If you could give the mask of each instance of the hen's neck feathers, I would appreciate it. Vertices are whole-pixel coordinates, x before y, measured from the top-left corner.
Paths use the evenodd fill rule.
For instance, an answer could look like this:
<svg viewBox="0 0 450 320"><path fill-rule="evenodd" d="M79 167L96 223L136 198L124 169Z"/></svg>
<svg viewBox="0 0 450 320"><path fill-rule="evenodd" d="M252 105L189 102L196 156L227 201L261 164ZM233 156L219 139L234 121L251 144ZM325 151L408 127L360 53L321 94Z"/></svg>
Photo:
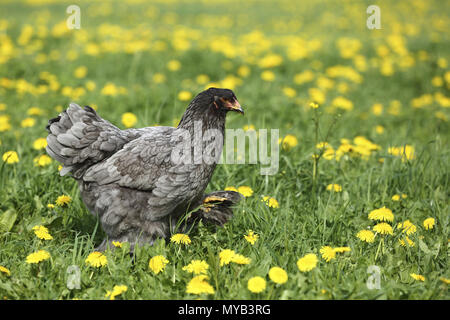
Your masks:
<svg viewBox="0 0 450 320"><path fill-rule="evenodd" d="M195 122L201 122L202 126L202 131L204 132L209 129L216 129L223 133L225 132L225 123L226 113L220 110L215 109L213 106L208 106L200 105L192 102L184 114L177 128L188 130L192 135L194 128Z"/></svg>

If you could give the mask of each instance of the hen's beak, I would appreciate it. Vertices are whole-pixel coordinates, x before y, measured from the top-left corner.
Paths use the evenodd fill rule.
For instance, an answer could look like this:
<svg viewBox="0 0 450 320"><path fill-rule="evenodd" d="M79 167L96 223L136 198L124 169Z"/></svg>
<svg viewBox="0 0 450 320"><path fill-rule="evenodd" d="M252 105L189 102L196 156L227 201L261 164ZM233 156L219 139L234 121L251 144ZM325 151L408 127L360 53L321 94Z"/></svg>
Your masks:
<svg viewBox="0 0 450 320"><path fill-rule="evenodd" d="M232 101L234 102L226 101L225 102L225 106L228 110L233 111L240 112L238 113L244 114L244 111L241 106L237 100Z"/></svg>

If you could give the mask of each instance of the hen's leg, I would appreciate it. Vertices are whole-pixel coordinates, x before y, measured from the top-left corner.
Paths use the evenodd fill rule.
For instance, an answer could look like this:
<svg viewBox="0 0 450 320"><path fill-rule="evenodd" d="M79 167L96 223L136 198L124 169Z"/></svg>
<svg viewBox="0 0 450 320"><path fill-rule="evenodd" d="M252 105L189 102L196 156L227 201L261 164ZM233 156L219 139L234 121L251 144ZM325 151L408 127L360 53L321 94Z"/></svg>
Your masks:
<svg viewBox="0 0 450 320"><path fill-rule="evenodd" d="M231 219L233 212L233 208L242 198L240 193L232 191L217 191L204 195L200 203L200 208L196 211L191 214L187 220L187 223L190 224L194 223L200 220L205 223L217 225L222 226Z"/></svg>

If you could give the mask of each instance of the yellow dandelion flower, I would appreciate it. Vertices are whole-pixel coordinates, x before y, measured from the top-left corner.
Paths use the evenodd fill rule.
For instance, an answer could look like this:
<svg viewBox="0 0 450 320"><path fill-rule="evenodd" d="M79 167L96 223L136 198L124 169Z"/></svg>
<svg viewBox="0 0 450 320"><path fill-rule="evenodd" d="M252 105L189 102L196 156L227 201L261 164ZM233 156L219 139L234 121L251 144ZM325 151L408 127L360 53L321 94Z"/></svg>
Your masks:
<svg viewBox="0 0 450 320"><path fill-rule="evenodd" d="M332 249L337 253L339 253L350 252L351 250L351 248L349 247L337 247Z"/></svg>
<svg viewBox="0 0 450 320"><path fill-rule="evenodd" d="M264 196L262 200L268 207L275 208L279 208L279 204L277 200L275 198L267 196Z"/></svg>
<svg viewBox="0 0 450 320"><path fill-rule="evenodd" d="M262 68L270 68L281 65L283 61L283 60L282 56L272 53L270 53L259 59L258 64L259 67Z"/></svg>
<svg viewBox="0 0 450 320"><path fill-rule="evenodd" d="M85 86L88 91L92 91L96 89L97 86L95 82L91 80L88 80L85 84ZM94 105L91 105L91 106L94 110L98 110L95 108L94 109Z"/></svg>
<svg viewBox="0 0 450 320"><path fill-rule="evenodd" d="M169 262L164 256L160 255L159 255L151 258L149 262L149 268L156 274L157 274L163 271L165 267Z"/></svg>
<svg viewBox="0 0 450 320"><path fill-rule="evenodd" d="M9 130L11 129L11 125L7 116L0 116L0 132L10 131Z"/></svg>
<svg viewBox="0 0 450 320"><path fill-rule="evenodd" d="M383 208L373 210L369 213L368 218L372 220L384 221L388 221L392 222L394 218L394 216L391 210L385 207L381 207Z"/></svg>
<svg viewBox="0 0 450 320"><path fill-rule="evenodd" d="M51 209L55 208L55 205L53 204L47 204L47 208Z"/></svg>
<svg viewBox="0 0 450 320"><path fill-rule="evenodd" d="M118 241L112 241L112 245L117 248L122 248L123 245L124 244Z"/></svg>
<svg viewBox="0 0 450 320"><path fill-rule="evenodd" d="M44 149L47 147L47 142L46 138L37 138L33 143L33 147L35 150L39 150Z"/></svg>
<svg viewBox="0 0 450 320"><path fill-rule="evenodd" d="M238 254L233 250L228 249L224 249L219 253L220 265L220 266L227 265L231 262L238 264L249 264L251 261L251 259L244 256L240 254Z"/></svg>
<svg viewBox="0 0 450 320"><path fill-rule="evenodd" d="M425 230L429 230L433 229L433 228L435 224L435 219L431 217L428 218L423 221L423 225L425 229Z"/></svg>
<svg viewBox="0 0 450 320"><path fill-rule="evenodd" d="M245 264L249 264L251 261L251 259L240 254L235 253L231 260L234 263L243 265Z"/></svg>
<svg viewBox="0 0 450 320"><path fill-rule="evenodd" d="M375 235L372 231L368 230L362 230L357 233L357 237L362 241L368 242L369 243L374 242Z"/></svg>
<svg viewBox="0 0 450 320"><path fill-rule="evenodd" d="M399 223L397 226L398 229L403 229L402 232L407 234L408 235L415 233L417 231L417 227L412 223L408 220L407 220L402 223Z"/></svg>
<svg viewBox="0 0 450 320"><path fill-rule="evenodd" d="M298 269L302 272L307 272L313 269L317 266L318 260L317 256L315 254L309 253L311 254L306 254L305 256L301 258L297 261L297 265Z"/></svg>
<svg viewBox="0 0 450 320"><path fill-rule="evenodd" d="M209 279L208 276L204 275L199 275L190 280L190 281L187 286L186 291L188 293L195 294L199 295L204 293L209 294L214 294L215 292L214 288L206 281Z"/></svg>
<svg viewBox="0 0 450 320"><path fill-rule="evenodd" d="M424 276L419 274L411 273L410 276L414 279L418 281L423 281L421 282L425 281L425 277Z"/></svg>
<svg viewBox="0 0 450 320"><path fill-rule="evenodd" d="M449 283L450 285L450 279L449 279L442 277L439 279L444 283L448 285Z"/></svg>
<svg viewBox="0 0 450 320"><path fill-rule="evenodd" d="M304 83L312 81L314 78L314 74L313 72L309 70L306 70L301 73L296 74L294 77L294 81L295 83L300 85Z"/></svg>
<svg viewBox="0 0 450 320"><path fill-rule="evenodd" d="M266 286L266 282L265 279L259 276L249 278L247 286L250 291L254 293L259 293L265 290Z"/></svg>
<svg viewBox="0 0 450 320"><path fill-rule="evenodd" d="M385 128L383 126L379 125L378 124L375 128L375 132L378 134L383 134L385 130Z"/></svg>
<svg viewBox="0 0 450 320"><path fill-rule="evenodd" d="M204 74L201 74L196 77L196 82L199 84L205 84L209 82L210 80L209 76Z"/></svg>
<svg viewBox="0 0 450 320"><path fill-rule="evenodd" d="M279 267L272 267L269 271L269 278L274 282L278 284L283 284L287 282L288 278L288 276L285 270Z"/></svg>
<svg viewBox="0 0 450 320"><path fill-rule="evenodd" d="M203 260L192 260L189 264L183 267L182 270L192 273L196 275L202 274L206 274L209 267L209 265Z"/></svg>
<svg viewBox="0 0 450 320"><path fill-rule="evenodd" d="M377 116L381 115L383 112L383 105L379 103L375 103L371 108L373 114Z"/></svg>
<svg viewBox="0 0 450 320"><path fill-rule="evenodd" d="M407 160L412 160L416 158L415 151L414 147L410 145L404 145L406 146L398 147L392 147L388 148L388 153L394 156L401 157L403 163Z"/></svg>
<svg viewBox="0 0 450 320"><path fill-rule="evenodd" d="M333 259L335 259L336 252L332 247L328 246L323 246L320 250L321 255L322 253L322 258L328 262L329 262Z"/></svg>
<svg viewBox="0 0 450 320"><path fill-rule="evenodd" d="M383 234L388 234L393 235L393 231L392 227L388 224L384 222L380 223L378 223L378 224L374 226L373 230L378 233Z"/></svg>
<svg viewBox="0 0 450 320"><path fill-rule="evenodd" d="M187 91L183 90L185 91L180 91L178 94L178 99L181 101L189 101L192 97L192 93L188 91Z"/></svg>
<svg viewBox="0 0 450 320"><path fill-rule="evenodd" d="M191 240L188 235L179 233L172 235L171 239L170 240L171 242L179 244L183 244L187 245L191 244Z"/></svg>
<svg viewBox="0 0 450 320"><path fill-rule="evenodd" d="M400 195L396 194L394 195L393 195L391 199L394 201L400 201L401 197Z"/></svg>
<svg viewBox="0 0 450 320"><path fill-rule="evenodd" d="M158 83L162 83L166 81L166 78L164 74L159 73L155 73L152 78L153 80L153 82Z"/></svg>
<svg viewBox="0 0 450 320"><path fill-rule="evenodd" d="M75 77L81 79L79 78L84 78L87 74L88 68L84 66L81 66L77 68L74 71L74 75Z"/></svg>
<svg viewBox="0 0 450 320"><path fill-rule="evenodd" d="M319 105L324 103L326 101L326 97L325 92L318 88L312 88L308 89L309 98L314 101Z"/></svg>
<svg viewBox="0 0 450 320"><path fill-rule="evenodd" d="M181 63L177 60L170 60L167 64L167 68L171 71L178 71L181 67Z"/></svg>
<svg viewBox="0 0 450 320"><path fill-rule="evenodd" d="M234 250L228 249L224 249L219 253L220 265L220 266L227 265L231 262L236 253L235 252Z"/></svg>
<svg viewBox="0 0 450 320"><path fill-rule="evenodd" d="M248 230L247 234L245 235L244 236L245 240L254 245L256 241L257 241L259 237L257 233L256 235L253 230Z"/></svg>
<svg viewBox="0 0 450 320"><path fill-rule="evenodd" d="M72 198L70 196L66 195L60 195L55 202L56 205L61 207L69 204L72 200Z"/></svg>
<svg viewBox="0 0 450 320"><path fill-rule="evenodd" d="M48 240L52 240L53 238L49 233L48 229L44 226L40 225L32 228L32 231L33 229L35 234L39 239Z"/></svg>
<svg viewBox="0 0 450 320"><path fill-rule="evenodd" d="M282 148L287 151L288 151L292 148L298 145L298 140L295 136L288 134L290 135L286 135L281 141L282 145Z"/></svg>
<svg viewBox="0 0 450 320"><path fill-rule="evenodd" d="M119 89L115 84L111 83L108 83L102 88L101 93L102 95L111 96L115 96L119 93Z"/></svg>
<svg viewBox="0 0 450 320"><path fill-rule="evenodd" d="M296 96L297 94L296 90L290 87L284 87L283 90L284 95L285 95L290 98L292 98Z"/></svg>
<svg viewBox="0 0 450 320"><path fill-rule="evenodd" d="M122 114L121 121L126 128L130 128L134 126L137 122L137 116L130 112L125 112L127 113Z"/></svg>
<svg viewBox="0 0 450 320"><path fill-rule="evenodd" d="M439 119L444 121L448 121L448 118L446 114L440 111L436 111L435 113L435 117Z"/></svg>
<svg viewBox="0 0 450 320"><path fill-rule="evenodd" d="M238 67L237 74L241 77L247 77L250 73L251 71L249 67L245 65Z"/></svg>
<svg viewBox="0 0 450 320"><path fill-rule="evenodd" d="M331 101L332 106L338 108L349 111L353 109L354 106L352 101L348 99L341 96L334 98L332 102Z"/></svg>
<svg viewBox="0 0 450 320"><path fill-rule="evenodd" d="M226 191L233 191L238 192L238 189L232 186L229 186L224 189Z"/></svg>
<svg viewBox="0 0 450 320"><path fill-rule="evenodd" d="M8 151L4 153L2 157L3 161L7 163L8 164L12 164L17 163L19 162L19 158L17 152L13 151Z"/></svg>
<svg viewBox="0 0 450 320"><path fill-rule="evenodd" d="M247 186L241 186L239 187L238 187L237 191L245 197L251 197L253 195L253 191L251 187Z"/></svg>
<svg viewBox="0 0 450 320"><path fill-rule="evenodd" d="M444 82L442 78L438 76L436 76L432 78L431 82L433 86L440 87L442 86Z"/></svg>
<svg viewBox="0 0 450 320"><path fill-rule="evenodd" d="M399 239L399 241L400 245L404 246L405 248L407 243L409 245L407 246L413 247L415 245L414 241L413 241L406 236L405 239L405 240L401 239ZM406 242L404 241L406 240Z"/></svg>
<svg viewBox="0 0 450 320"><path fill-rule="evenodd" d="M85 258L85 263L88 265L95 267L102 267L106 265L107 265L107 257L102 253L97 251L93 251L95 252L90 253L86 259Z"/></svg>
<svg viewBox="0 0 450 320"><path fill-rule="evenodd" d="M314 109L318 109L319 107L319 105L317 103L313 102L312 101L309 105L310 108Z"/></svg>
<svg viewBox="0 0 450 320"><path fill-rule="evenodd" d="M275 74L271 71L266 70L261 73L261 78L262 80L270 82L275 80Z"/></svg>
<svg viewBox="0 0 450 320"><path fill-rule="evenodd" d="M108 296L110 300L115 300L115 297L127 291L127 289L128 289L126 285L115 285L112 291L107 291L107 294L106 292L105 297L108 298Z"/></svg>
<svg viewBox="0 0 450 320"><path fill-rule="evenodd" d="M342 186L338 184L329 184L326 189L329 191L338 192L342 192Z"/></svg>
<svg viewBox="0 0 450 320"><path fill-rule="evenodd" d="M255 131L255 126L251 124L249 125L245 125L243 126L243 130L247 132L248 131Z"/></svg>
<svg viewBox="0 0 450 320"><path fill-rule="evenodd" d="M10 276L10 270L5 267L0 265L0 273L3 273L9 276Z"/></svg>
<svg viewBox="0 0 450 320"><path fill-rule="evenodd" d="M34 118L25 118L25 119L21 121L21 127L24 128L33 127L35 125L36 121Z"/></svg>
<svg viewBox="0 0 450 320"><path fill-rule="evenodd" d="M37 107L30 107L27 111L27 115L34 116L38 116L42 114L43 113L42 109L41 109Z"/></svg>
<svg viewBox="0 0 450 320"><path fill-rule="evenodd" d="M327 142L320 142L316 144L316 148L318 149L322 149L330 147L329 143Z"/></svg>
<svg viewBox="0 0 450 320"><path fill-rule="evenodd" d="M49 165L50 163L51 165L52 160L48 155L44 154L39 156L38 156L33 159L34 165L38 167L44 167Z"/></svg>
<svg viewBox="0 0 450 320"><path fill-rule="evenodd" d="M49 252L48 252L45 250L40 250L38 251L33 253L27 256L26 261L28 264L37 263L47 260L51 257Z"/></svg>

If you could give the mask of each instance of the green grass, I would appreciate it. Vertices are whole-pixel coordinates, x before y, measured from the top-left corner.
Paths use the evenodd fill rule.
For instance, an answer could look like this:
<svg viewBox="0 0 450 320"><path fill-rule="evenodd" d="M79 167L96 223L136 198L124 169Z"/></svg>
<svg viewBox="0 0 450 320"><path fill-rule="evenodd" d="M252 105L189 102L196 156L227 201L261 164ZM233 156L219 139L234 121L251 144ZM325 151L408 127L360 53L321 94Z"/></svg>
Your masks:
<svg viewBox="0 0 450 320"><path fill-rule="evenodd" d="M450 65L448 4L437 1L398 2L380 1L383 30L368 31L365 26L367 2L313 1L300 5L285 0L280 3L250 1L238 6L218 1L208 4L202 1L148 4L115 2L97 3L81 2L82 30L72 30L60 37L52 35L52 27L66 18L65 9L71 3L29 4L10 1L0 6L0 58L7 57L0 65L0 101L5 107L0 116L8 116L11 128L0 133L0 154L14 149L21 160L15 164L0 163L0 265L10 269L10 276L0 272L0 299L104 299L107 291L122 283L129 290L116 298L133 299L189 299L198 297L186 293L186 285L193 276L181 269L193 259L205 260L209 265L208 276L216 294L199 296L208 299L449 299L447 286L440 278L448 278L449 168L449 112L436 97L436 92L448 97L450 84L444 79ZM200 226L189 234L192 242L188 247L161 241L152 246L138 247L131 259L126 248L106 252L108 265L99 269L86 265L84 261L105 236L96 219L89 213L80 199L77 184L72 178L59 176L56 161L43 168L35 167L32 159L45 152L32 149L33 140L46 136L45 126L49 118L57 116L56 105L66 108L71 101L84 105L96 105L101 116L123 129L121 114L132 111L139 118L135 127L174 124L175 119L180 119L188 103L177 98L179 92L185 89L195 95L206 87L194 81L199 74L207 74L211 82L219 83L228 75L239 76L237 70L245 64L251 73L233 88L246 115L229 114L226 128L239 128L252 124L255 128L280 129L280 137L293 134L300 142L289 150L280 149L279 171L274 176L261 176L259 165L218 165L207 191L223 190L227 186L250 186L255 193L236 206L233 219L222 228ZM317 142L328 141L336 150L343 138L351 140L361 135L380 146L366 159L349 154L337 161L320 158L314 178L312 156ZM373 243L362 242L355 236L359 231L375 225L368 217L369 212L385 206L394 212L393 235L377 235ZM111 36L121 44L142 40L150 45L146 50L135 52L101 50L97 56L85 52L90 42L105 47ZM353 59L341 57L336 41L344 37L359 39L361 46L357 53L366 59L366 70L358 70ZM291 42L286 36L320 41L321 47L299 60L289 60L288 48ZM326 91L326 99L314 113L309 107L308 89L318 87L316 79L321 76L334 80L333 86ZM43 70L55 75L60 88L41 93L19 92L20 80L24 79L35 87L49 84L39 77ZM280 54L283 63L270 69L277 76L273 82L262 81L258 61L269 53ZM229 248L252 259L249 265L219 265L219 251ZM326 69L336 65L350 66L362 76L362 83L329 76ZM405 59L387 39L398 31L398 24L409 56L415 58L412 66L400 66ZM380 73L381 58L376 52L380 45L388 46L395 71L389 77ZM398 241L403 237L396 225L408 219L418 228L409 238L416 244L412 247L402 247ZM309 272L301 273L295 262L309 252L319 257L318 267ZM405 161L388 153L389 146L414 146L416 159ZM81 272L81 289L67 289L67 267L77 265ZM325 262L319 251L322 246L349 246L352 251L337 254L335 259ZM381 268L381 289L367 289L368 268L371 264ZM163 254L170 262L162 273L156 275L148 268L149 258ZM276 265L287 271L290 280L278 286L269 279L268 270ZM77 97L64 95L63 87L83 87L88 80L95 81L96 88ZM267 279L267 288L256 295L247 289L247 282L253 275ZM40 249L48 250L52 259L34 265L24 262L29 254ZM23 129L20 124L32 106L42 109L33 127ZM100 93L108 81L127 89L127 93L111 97ZM341 95L354 103L351 111L331 108L333 99ZM50 241L38 240L31 228L37 225L45 225L53 237ZM219 39L223 47L234 44L237 54L228 56L209 47ZM73 200L67 207L46 208L62 194L70 195ZM296 84L293 76L306 70L314 72L314 81ZM25 24L32 26L33 33L29 41L22 45L17 41ZM419 108L413 108L412 99L431 93L432 101ZM261 201L262 196L273 196L279 203L279 208L270 208ZM183 51L172 47L178 38L190 41L190 49ZM251 229L260 236L253 246L242 237ZM172 73L165 65L173 58L181 62L181 69ZM254 43L241 37L255 30L264 35ZM79 79L72 74L78 66L87 66L87 76ZM388 108L394 99L401 102L400 113L392 114ZM100 26L107 23L121 29L102 35ZM432 230L424 230L423 221L431 216L437 222ZM325 189L331 183L342 185L342 193L331 193ZM294 87L297 96L291 98L283 94L283 87ZM383 105L383 114L375 115L371 108L376 102ZM14 51L7 55L5 36L12 40ZM164 73L166 82L154 83L154 73ZM405 193L408 197L398 202L391 200L393 195ZM424 282L413 280L411 273L421 274L426 278ZM443 78L443 86L432 85L433 77ZM78 56L73 61L65 57L72 49ZM157 51L158 40L166 43L166 49ZM38 26L47 26L48 34L38 33ZM40 53L48 58L41 63L35 61ZM376 134L378 124L385 128L384 134ZM426 59L420 59L421 51L428 53ZM9 87L2 78L10 79L13 84ZM1 27L2 21L8 21L8 28ZM338 91L344 83L348 91ZM318 138L314 119L318 119Z"/></svg>

